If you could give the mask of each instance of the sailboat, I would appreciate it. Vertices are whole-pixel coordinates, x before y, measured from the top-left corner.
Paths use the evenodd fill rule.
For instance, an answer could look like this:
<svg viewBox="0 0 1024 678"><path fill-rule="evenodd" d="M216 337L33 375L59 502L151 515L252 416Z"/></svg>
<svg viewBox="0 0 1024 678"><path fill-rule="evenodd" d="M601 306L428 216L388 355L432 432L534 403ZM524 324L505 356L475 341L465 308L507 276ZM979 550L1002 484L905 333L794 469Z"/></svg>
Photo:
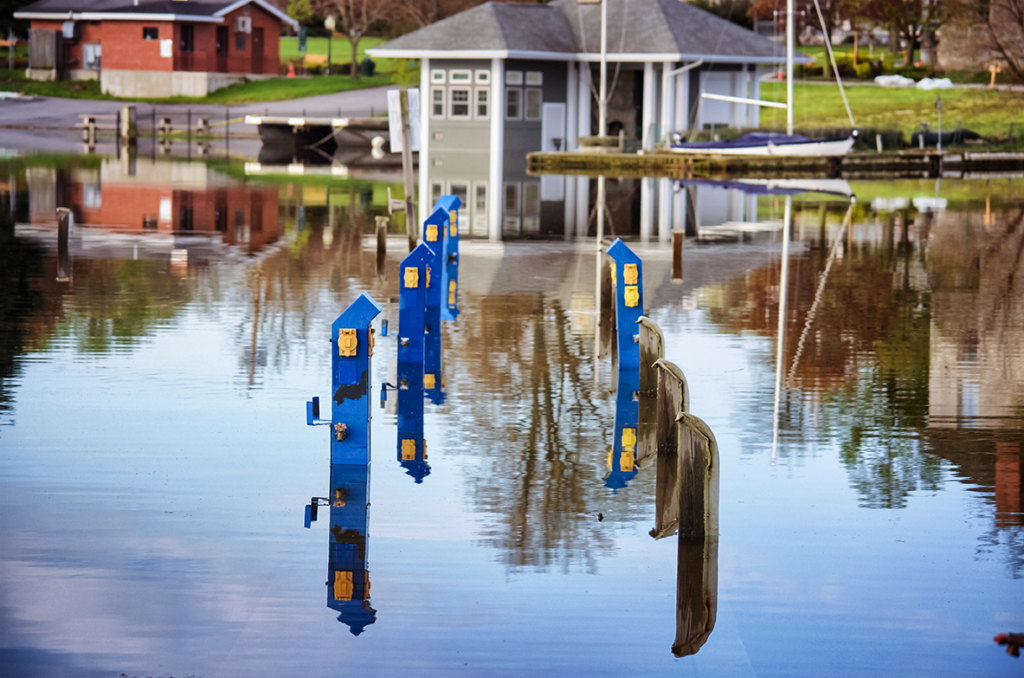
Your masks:
<svg viewBox="0 0 1024 678"><path fill-rule="evenodd" d="M813 139L793 133L793 69L794 53L793 0L787 0L787 16L786 37L787 59L786 66L787 100L786 104L703 92L701 98L787 109L787 134L775 133L753 132L734 140L725 141L693 142L680 141L670 144L670 150L675 153L729 155L774 156L840 156L850 151L854 144L857 134L856 130L848 137ZM852 126L854 126L853 119L832 52L830 37L826 34L824 39ZM820 8L814 1L821 20Z"/></svg>

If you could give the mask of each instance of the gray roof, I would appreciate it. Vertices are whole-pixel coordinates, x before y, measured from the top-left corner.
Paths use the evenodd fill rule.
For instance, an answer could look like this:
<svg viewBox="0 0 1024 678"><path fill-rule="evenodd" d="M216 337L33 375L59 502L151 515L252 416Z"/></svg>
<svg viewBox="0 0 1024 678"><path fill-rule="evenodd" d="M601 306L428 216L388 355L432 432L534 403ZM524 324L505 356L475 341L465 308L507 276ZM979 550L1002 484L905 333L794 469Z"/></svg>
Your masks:
<svg viewBox="0 0 1024 678"><path fill-rule="evenodd" d="M596 54L600 52L601 4L580 4L575 0L555 0L548 4L505 2L488 2L379 46L372 51L376 53L405 51L412 58L419 52L458 51L505 51L538 58L544 53L556 55ZM619 54L642 55L677 55L681 58L703 57L712 61L732 60L781 61L785 56L781 46L742 27L680 0L608 0L608 27L607 50L612 59Z"/></svg>
<svg viewBox="0 0 1024 678"><path fill-rule="evenodd" d="M208 17L213 21L237 7L252 3L261 7L282 21L297 28L297 23L266 0L189 0L185 2L178 0L136 0L95 0L39 0L14 13L15 18L29 19L34 18L71 18L88 20L100 16L104 18L120 18L131 20L135 15L179 17Z"/></svg>

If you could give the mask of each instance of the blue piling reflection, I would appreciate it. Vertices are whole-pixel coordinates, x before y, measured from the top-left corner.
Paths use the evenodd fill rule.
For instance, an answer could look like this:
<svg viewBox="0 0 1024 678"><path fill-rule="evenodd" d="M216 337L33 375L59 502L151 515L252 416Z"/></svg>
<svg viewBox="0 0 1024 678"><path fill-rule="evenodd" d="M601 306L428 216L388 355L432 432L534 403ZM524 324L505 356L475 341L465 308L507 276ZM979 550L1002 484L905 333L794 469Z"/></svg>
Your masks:
<svg viewBox="0 0 1024 678"><path fill-rule="evenodd" d="M629 371L639 369L639 350L637 322L643 314L643 290L642 263L639 257L620 239L616 239L606 252L613 259L612 272L612 280L616 318L618 369Z"/></svg>
<svg viewBox="0 0 1024 678"><path fill-rule="evenodd" d="M376 611L370 606L370 584L367 563L368 545L369 468L365 465L331 464L329 551L327 590L327 606L338 613L338 621L347 625L353 635L360 635L367 626L374 623Z"/></svg>
<svg viewBox="0 0 1024 678"><path fill-rule="evenodd" d="M427 300L430 290L428 279L430 266L435 254L425 243L421 243L402 261L400 277L399 340L397 363L397 410L398 428L397 459L418 484L430 471L426 461L425 442L423 438L424 396L424 361L427 344L425 331L426 325ZM439 313L435 332L439 335Z"/></svg>
<svg viewBox="0 0 1024 678"><path fill-rule="evenodd" d="M605 485L615 493L626 486L637 475L636 460L636 452L639 415L638 391L639 387L639 369L624 369L620 366L617 388L613 446L608 459L609 472L605 479Z"/></svg>

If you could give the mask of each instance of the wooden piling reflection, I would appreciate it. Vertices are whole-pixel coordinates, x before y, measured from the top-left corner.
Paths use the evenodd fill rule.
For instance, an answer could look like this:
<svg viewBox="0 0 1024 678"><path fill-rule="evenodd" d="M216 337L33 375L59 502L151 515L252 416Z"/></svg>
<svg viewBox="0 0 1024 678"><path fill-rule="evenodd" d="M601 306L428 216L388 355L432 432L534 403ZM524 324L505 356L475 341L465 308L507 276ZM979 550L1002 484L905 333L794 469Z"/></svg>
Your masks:
<svg viewBox="0 0 1024 678"><path fill-rule="evenodd" d="M717 614L718 550L718 537L699 539L680 537L678 545L677 580L676 636L672 648L673 654L678 657L696 654L708 639L715 627Z"/></svg>
<svg viewBox="0 0 1024 678"><path fill-rule="evenodd" d="M673 229L671 233L672 237L672 259L671 282L680 284L683 280L683 273L682 258L683 246L685 231L678 229Z"/></svg>
<svg viewBox="0 0 1024 678"><path fill-rule="evenodd" d="M67 208L61 207L57 209L58 225L58 267L56 280L59 282L70 282L71 278L71 260L69 246L69 239L71 211Z"/></svg>
<svg viewBox="0 0 1024 678"><path fill-rule="evenodd" d="M615 318L615 301L613 289L613 281L611 272L612 260L606 253L601 253L600 258L600 283L599 334L599 358L611 356L613 368L613 384L617 370L617 353L615 349L617 337Z"/></svg>

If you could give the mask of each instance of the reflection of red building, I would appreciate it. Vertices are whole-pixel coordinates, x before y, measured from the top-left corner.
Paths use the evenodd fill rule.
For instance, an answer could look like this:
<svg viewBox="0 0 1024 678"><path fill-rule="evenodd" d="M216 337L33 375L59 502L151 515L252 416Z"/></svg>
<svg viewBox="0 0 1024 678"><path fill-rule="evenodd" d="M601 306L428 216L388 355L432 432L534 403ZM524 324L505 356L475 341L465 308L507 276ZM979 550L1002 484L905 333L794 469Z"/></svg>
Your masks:
<svg viewBox="0 0 1024 678"><path fill-rule="evenodd" d="M186 2L159 0L140 0L103 4L102 9L89 0L40 0L15 13L17 18L31 20L29 77L42 80L69 79L99 79L103 92L126 97L204 96L210 91L251 77L278 76L281 23L297 28L297 23L266 0Z"/></svg>
<svg viewBox="0 0 1024 678"><path fill-rule="evenodd" d="M77 169L69 171L45 170L29 175L31 210L33 223L53 222L56 207L65 206L72 208L77 226L102 228L110 231L175 235L216 235L226 244L243 246L251 252L277 240L279 235L278 192L276 188L233 183L199 163L160 162L156 164L138 163L135 176L126 174L124 164L108 160L99 170Z"/></svg>
<svg viewBox="0 0 1024 678"><path fill-rule="evenodd" d="M1024 523L1024 515L1022 511L1024 500L1022 481L1022 471L1021 446L1019 442L996 442L995 477L996 527L1009 527Z"/></svg>

